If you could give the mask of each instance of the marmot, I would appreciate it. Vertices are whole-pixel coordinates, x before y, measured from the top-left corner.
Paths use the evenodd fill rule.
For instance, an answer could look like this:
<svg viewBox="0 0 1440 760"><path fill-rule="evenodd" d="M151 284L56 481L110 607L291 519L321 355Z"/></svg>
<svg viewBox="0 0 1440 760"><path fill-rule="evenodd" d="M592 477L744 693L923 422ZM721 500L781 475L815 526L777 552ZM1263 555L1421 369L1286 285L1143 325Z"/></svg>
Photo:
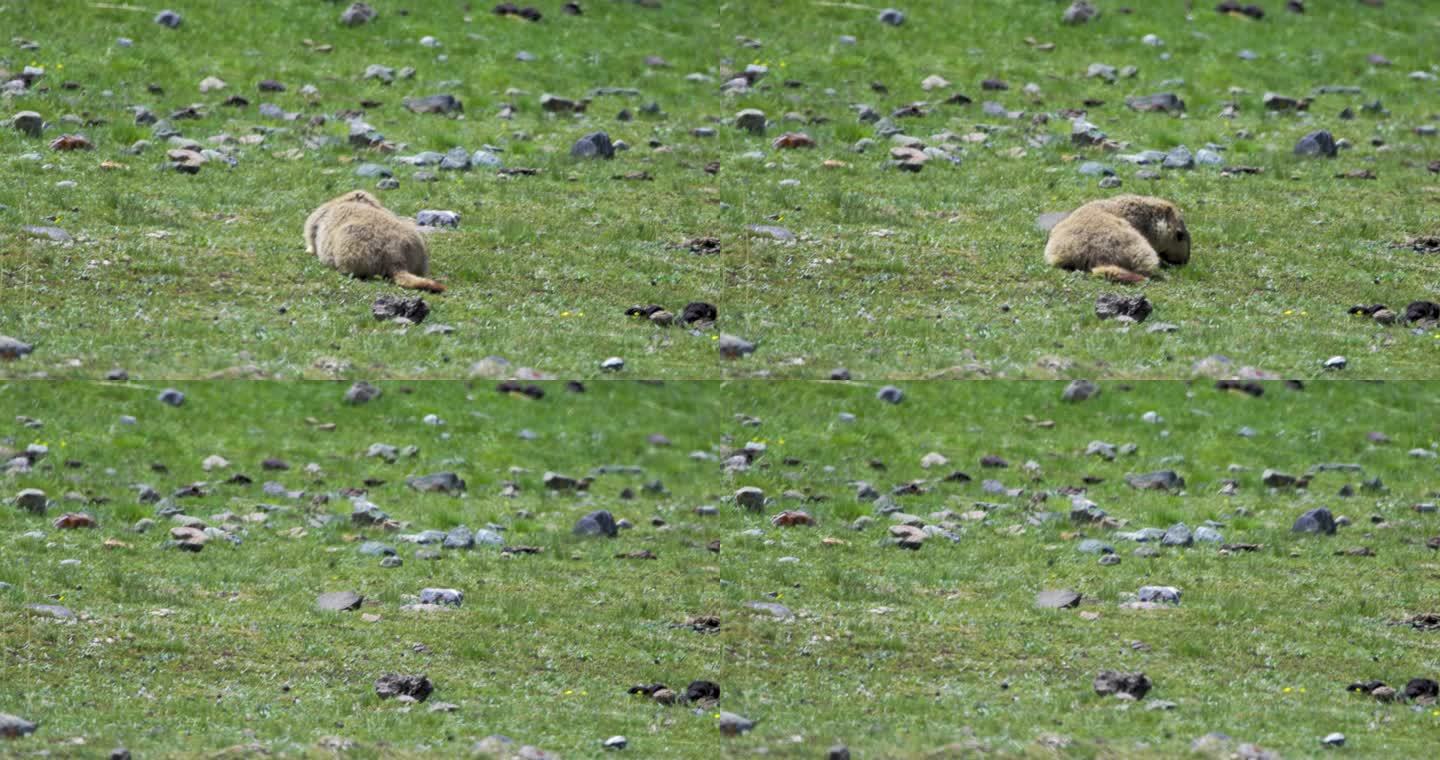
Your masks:
<svg viewBox="0 0 1440 760"><path fill-rule="evenodd" d="M1064 218L1051 229L1045 252L1046 263L1063 269L1088 271L1120 282L1139 282L1156 275L1162 263L1182 265L1188 262L1191 243L1186 226L1177 207L1168 201L1159 198L1131 195L1121 195L1085 204Z"/></svg>
<svg viewBox="0 0 1440 760"><path fill-rule="evenodd" d="M412 220L400 218L387 209L371 194L357 189L326 202L310 215L305 224L306 252L314 253L324 263L344 273L360 278L385 277L402 287L439 293L445 291L444 285L423 276L428 272L427 243Z"/></svg>

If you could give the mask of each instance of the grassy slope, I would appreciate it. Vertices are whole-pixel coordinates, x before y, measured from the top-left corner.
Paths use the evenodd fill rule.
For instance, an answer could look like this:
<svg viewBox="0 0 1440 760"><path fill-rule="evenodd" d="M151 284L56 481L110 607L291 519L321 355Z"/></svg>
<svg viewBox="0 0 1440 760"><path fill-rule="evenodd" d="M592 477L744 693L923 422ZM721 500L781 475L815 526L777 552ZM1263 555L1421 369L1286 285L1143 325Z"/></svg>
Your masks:
<svg viewBox="0 0 1440 760"><path fill-rule="evenodd" d="M1259 400L1176 383L1117 387L1078 407L1060 404L1056 384L912 384L900 407L875 401L872 387L804 384L598 384L582 397L555 389L539 403L497 395L488 388L426 381L357 409L340 406L335 384L190 384L184 408L162 407L148 388L32 383L0 387L8 446L42 440L52 447L51 464L6 485L112 498L96 508L99 531L56 532L42 519L0 509L2 612L55 595L87 619L74 628L1 613L0 705L44 724L36 743L61 752L65 738L84 735L91 750L123 742L149 756L257 741L277 751L302 751L329 734L356 740L366 753L456 749L495 730L570 756L599 756L598 740L623 732L638 757L698 756L716 747L713 719L623 698L630 683L711 678L723 686L723 707L762 721L754 734L722 745L739 757L763 745L774 755L812 757L838 738L864 756L904 756L974 736L1004 754L1039 752L1037 737L1064 735L1074 756L1174 755L1206 731L1223 731L1296 757L1318 751L1318 738L1337 729L1364 755L1421 755L1438 720L1430 711L1380 705L1341 691L1353 679L1435 677L1440 655L1432 636L1385 623L1435 606L1425 583L1436 562L1422 540L1440 529L1408 505L1434 497L1435 464L1403 452L1436 444L1434 387L1325 384L1297 394L1273 384ZM201 478L200 459L217 452L235 469L318 493L383 478L370 497L414 528L508 524L510 541L545 546L545 554L506 562L484 551L407 564L389 571L356 554L348 525L284 535L304 523L302 504L260 495L260 486L217 486L210 497L182 504L200 516L277 501L293 507L249 531L241 547L210 546L198 556L161 551L159 535L133 536L126 527L151 509L134 503L129 484L148 481L164 492ZM1226 540L1266 544L1260 552L1221 557L1212 546L1170 551L1146 561L1116 541L1124 562L1108 568L1075 551L1068 523L1022 530L1028 502L983 494L982 476L1035 491L1079 484L1083 474L1104 478L1088 495L1134 527L1221 520ZM854 500L852 480L869 480L881 489L935 473L917 465L927 451L940 451L977 480L899 499L912 515L1003 502L983 523L965 523L959 545L933 541L916 554L886 546L879 527L857 534L845 526L870 507ZM640 525L613 542L576 542L566 531L588 504L543 495L538 476L547 468L575 474L612 463L644 465L646 477L601 476L592 502ZM404 714L370 695L370 679L390 669L427 671L458 715ZM1262 467L1299 472L1320 461L1357 462L1391 490L1337 500L1335 490L1358 476L1321 474L1309 493L1269 492L1258 483ZM1093 696L1089 680L1102 668L1143 669L1175 711L1153 712ZM465 608L418 626L397 609L403 595L434 584L465 590ZM770 445L752 471L731 477L688 456L727 437ZM314 593L350 587L378 600L379 624L312 612ZM828 496L822 503L779 502L763 515L742 514L723 499L742 484ZM1298 512L1321 504L1356 521L1335 538L1294 538L1287 527ZM1124 594L1154 582L1183 588L1182 608L1145 615L1116 609ZM447 468L457 470L471 487L465 499L409 493L401 477ZM1120 476L1170 464L1190 483L1183 497L1129 491ZM1083 591L1098 619L1032 610L1033 592L1058 586ZM373 441L420 446L419 459L385 466L360 454ZM766 518L781 507L810 509L820 528L771 529ZM1139 444L1137 455L1108 463L1081 453L1090 440ZM771 623L741 606L774 595L801 619ZM711 638L666 626L702 613L720 615L725 629ZM672 495L620 502L618 490L660 477ZM1239 497L1215 494L1230 462L1245 464ZM510 465L526 467L518 500L496 497ZM650 547L661 559L645 563L612 559L614 553ZM260 459L287 458L289 473L260 473ZM1011 470L979 470L983 454L1008 458ZM324 468L324 483L311 483L299 469L311 460ZM1019 465L1036 460L1045 480L1032 484ZM335 433L310 430L305 417L338 423ZM1375 558L1334 556L1335 551L1365 545ZM648 448L649 432L671 436L673 448ZM38 432L11 421L20 413L44 420ZM691 508L719 503L719 518L697 518ZM429 412L448 419L440 430L418 423ZM1365 441L1372 429L1394 438L1386 447ZM1167 419L1157 427L1139 421L1151 409ZM115 424L121 413L140 418L134 429ZM657 513L672 526L660 532L647 523ZM717 537L724 545L718 558L702 546ZM106 537L132 546L102 551Z"/></svg>
<svg viewBox="0 0 1440 760"><path fill-rule="evenodd" d="M591 375L605 356L622 355L639 375L690 378L758 371L810 378L842 364L868 376L919 377L972 362L1007 377L1053 374L1054 358L1074 363L1061 374L1186 377L1194 360L1218 352L1274 372L1306 376L1333 353L1351 358L1350 376L1421 378L1437 341L1342 315L1351 303L1436 298L1435 261L1388 245L1434 229L1434 140L1410 133L1434 113L1435 83L1409 80L1408 71L1428 68L1440 31L1415 3L1392 2L1382 11L1344 1L1255 23L1202 9L1187 23L1175 3L1146 3L1083 28L1062 27L1057 2L910 3L908 24L892 30L852 3L731 3L706 14L678 2L650 11L626 3L590 2L581 18L551 14L537 25L446 6L385 14L371 27L338 29L334 3L286 3L267 12L240 3L180 9L188 21L179 33L152 25L149 15L63 0L5 6L7 26L43 43L40 52L6 52L0 65L45 64L50 91L17 98L6 110L36 109L53 122L70 112L109 120L84 132L98 144L95 153L46 155L47 170L17 157L43 145L0 130L0 274L4 330L41 346L35 357L3 371L95 376L118 364L155 377L195 377L249 363L278 376L320 375L316 360L337 356L365 375L455 377L488 353L565 375ZM883 112L924 97L918 82L934 72L960 91L1034 113L1105 99L1089 118L1134 149L1225 144L1229 161L1263 167L1264 175L1224 180L1211 170L1168 174L1152 186L1118 164L1127 191L1162 193L1184 206L1198 243L1192 266L1145 290L1176 335L1120 331L1091 317L1092 297L1110 286L1045 269L1033 217L1105 194L1075 171L1068 142L1029 147L1027 136L1069 133L1063 118L1038 128L947 105L902 124L917 137L995 127L988 145L965 149L965 164L906 176L848 148L871 129L855 122L850 104L868 102ZM315 131L217 107L228 91L306 114L332 114L370 97L386 103L366 118L412 150L502 144L508 163L545 169L543 176L504 181L484 171L418 184L401 168L402 187L384 196L398 211L450 208L464 213L463 231L437 239L434 268L454 286L430 318L460 328L454 337L402 335L369 319L367 304L390 285L344 281L304 256L297 237L304 214L319 201L356 184L349 161L368 158L342 146L283 159L308 133L344 135L338 122ZM196 101L212 106L204 121L176 123L194 138L267 126L293 127L243 151L240 168L190 177L155 171L159 151L132 158L121 149L146 134L122 108L144 103L161 115ZM619 313L634 302L680 306L693 299L718 304L724 329L762 342L758 355L721 367L708 338L631 323ZM820 143L817 150L775 154L763 140L722 126L713 140L687 134L743 107L821 115L831 122L804 127ZM564 155L573 138L599 127L637 147L611 163L577 166ZM752 94L732 99L683 77L694 70L716 75L754 61L773 72ZM1318 95L1309 117L1265 114L1258 101L1267 89L1303 97L1319 84L1361 85L1364 96ZM548 117L537 106L543 91L582 98L594 86L639 87L642 98L598 97L582 119ZM1358 145L1337 161L1300 163L1288 155L1296 137L1323 125ZM1159 91L1171 79L1190 107L1188 119L1128 112L1123 97ZM401 97L439 92L443 81L467 106L463 122L404 112ZM19 237L16 228L51 218L87 242L68 249ZM367 63L417 67L417 80L386 87L358 79ZM1139 77L1109 86L1081 75L1095 61L1140 67ZM774 222L794 230L804 242L790 246L748 238L746 225ZM698 256L668 247L700 234L722 237L721 256ZM1337 111L1379 98L1393 115L1341 123ZM615 112L654 100L668 116L619 123ZM1239 120L1215 117L1231 86L1244 86ZM230 82L227 92L200 96L194 87L208 74ZM288 83L289 93L259 95L254 83L269 76ZM1373 167L1378 182L1334 179L1335 173ZM448 64L415 41L426 33L440 37ZM984 77L1009 80L1009 92L981 93ZM612 181L611 176L646 169L654 182ZM329 56L307 51L303 38L336 45ZM512 123L494 117L507 100L520 108ZM1385 52L1396 65L1370 68L1369 52ZM1052 53L1026 46L1027 35L1057 44ZM298 92L308 82L323 93L313 106ZM1020 92L1027 81L1042 87L1040 104ZM649 54L665 56L672 68L648 70ZM101 172L102 159L121 160L128 171ZM1153 31L1167 42L1160 50L1138 42ZM848 160L849 169L822 170L823 159ZM760 50L738 46L736 34L761 40ZM519 49L541 56L529 65L512 60ZM1247 64L1235 56L1247 47L1262 57ZM762 149L771 167L741 157ZM700 171L711 160L723 164L716 177ZM652 138L673 152L650 152Z"/></svg>

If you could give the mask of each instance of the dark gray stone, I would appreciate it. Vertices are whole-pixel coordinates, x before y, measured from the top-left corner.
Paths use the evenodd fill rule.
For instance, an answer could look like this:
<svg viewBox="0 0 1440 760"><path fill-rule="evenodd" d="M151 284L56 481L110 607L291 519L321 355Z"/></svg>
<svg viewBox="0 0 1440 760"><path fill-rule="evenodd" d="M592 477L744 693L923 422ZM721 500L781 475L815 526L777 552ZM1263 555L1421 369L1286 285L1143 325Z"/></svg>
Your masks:
<svg viewBox="0 0 1440 760"><path fill-rule="evenodd" d="M1337 527L1336 522L1331 512L1324 507L1310 510L1304 513L1296 519L1292 526L1292 532L1301 533L1318 533L1328 535L1334 535Z"/></svg>
<svg viewBox="0 0 1440 760"><path fill-rule="evenodd" d="M1166 546L1189 547L1194 543L1194 533L1183 523L1177 523L1166 530L1161 540L1162 545Z"/></svg>
<svg viewBox="0 0 1440 760"><path fill-rule="evenodd" d="M37 724L17 716L5 713L0 713L0 738L13 739L29 736L37 730Z"/></svg>
<svg viewBox="0 0 1440 760"><path fill-rule="evenodd" d="M1173 93L1160 93L1155 95L1131 97L1126 99L1127 106L1136 111L1147 112L1180 113L1185 111L1185 102Z"/></svg>
<svg viewBox="0 0 1440 760"><path fill-rule="evenodd" d="M897 27L903 25L906 19L905 15L902 11L892 8L886 8L877 17L880 22L888 25Z"/></svg>
<svg viewBox="0 0 1440 760"><path fill-rule="evenodd" d="M1097 297L1095 308L1095 315L1102 320L1123 317L1128 318L1138 323L1146 320L1153 310L1152 304L1142 295L1135 295L1111 293L1104 293Z"/></svg>
<svg viewBox="0 0 1440 760"><path fill-rule="evenodd" d="M900 404L904 399L904 391L898 387L891 385L886 385L877 392L876 398L882 401L893 404Z"/></svg>
<svg viewBox="0 0 1440 760"><path fill-rule="evenodd" d="M179 28L183 22L183 20L180 14L171 10L162 10L153 19L155 23L171 29Z"/></svg>
<svg viewBox="0 0 1440 760"><path fill-rule="evenodd" d="M430 604L459 607L463 604L463 593L457 589L439 588L426 588L421 590L419 600L421 604Z"/></svg>
<svg viewBox="0 0 1440 760"><path fill-rule="evenodd" d="M185 396L181 391L171 388L167 388L161 392L157 398L161 402L171 406L178 407L184 404Z"/></svg>
<svg viewBox="0 0 1440 760"><path fill-rule="evenodd" d="M1150 473L1140 474L1127 474L1124 479L1131 487L1140 490L1163 490L1172 491L1182 489L1185 485L1184 479L1173 470L1163 470Z"/></svg>
<svg viewBox="0 0 1440 760"><path fill-rule="evenodd" d="M463 493L466 489L466 483L453 472L441 472L434 474L407 478L406 483L412 489L423 492L434 492L450 494Z"/></svg>
<svg viewBox="0 0 1440 760"><path fill-rule="evenodd" d="M1080 542L1077 546L1077 551L1081 553L1092 554L1112 554L1115 552L1114 547L1099 540L1095 539L1087 539Z"/></svg>
<svg viewBox="0 0 1440 760"><path fill-rule="evenodd" d="M575 524L572 531L575 535L584 536L599 536L614 537L618 535L618 527L612 514L605 510L597 510L586 515L579 519Z"/></svg>
<svg viewBox="0 0 1440 760"><path fill-rule="evenodd" d="M473 548L476 542L474 533L464 525L460 525L453 528L445 534L443 541L443 547L449 549L469 549Z"/></svg>
<svg viewBox="0 0 1440 760"><path fill-rule="evenodd" d="M1073 403L1087 400L1101 393L1100 387L1092 381L1086 380L1075 380L1068 383L1062 393L1062 400Z"/></svg>
<svg viewBox="0 0 1440 760"><path fill-rule="evenodd" d="M573 158L589 159L593 158L612 159L615 153L615 149L608 134L602 131L589 134L579 139L572 147L570 154Z"/></svg>
<svg viewBox="0 0 1440 760"><path fill-rule="evenodd" d="M408 98L403 101L406 108L417 114L446 114L463 112L463 103L451 94L438 94L430 96L415 98Z"/></svg>
<svg viewBox="0 0 1440 760"><path fill-rule="evenodd" d="M374 683L375 693L382 699L397 697L402 695L410 697L422 702L433 692L433 685L425 675L419 675L385 674Z"/></svg>
<svg viewBox="0 0 1440 760"><path fill-rule="evenodd" d="M456 212L447 210L422 210L416 214L417 225L423 227L438 227L455 228L459 226L461 216Z"/></svg>
<svg viewBox="0 0 1440 760"><path fill-rule="evenodd" d="M1303 136L1296 144L1294 150L1295 155L1305 157L1319 157L1334 158L1338 153L1338 146L1331 133L1325 130L1319 130Z"/></svg>
<svg viewBox="0 0 1440 760"><path fill-rule="evenodd" d="M1178 588L1166 586L1145 586L1140 588L1137 594L1137 600L1146 603L1180 604L1182 594Z"/></svg>
<svg viewBox="0 0 1440 760"><path fill-rule="evenodd" d="M365 3L361 2L355 2L345 9L340 16L340 22L346 26L357 26L367 23L376 17L376 12L372 7Z"/></svg>
<svg viewBox="0 0 1440 760"><path fill-rule="evenodd" d="M1102 671L1094 679L1093 686L1096 693L1102 696L1117 695L1123 695L1136 700L1143 698L1152 688L1152 682L1142 673L1125 673L1114 671Z"/></svg>

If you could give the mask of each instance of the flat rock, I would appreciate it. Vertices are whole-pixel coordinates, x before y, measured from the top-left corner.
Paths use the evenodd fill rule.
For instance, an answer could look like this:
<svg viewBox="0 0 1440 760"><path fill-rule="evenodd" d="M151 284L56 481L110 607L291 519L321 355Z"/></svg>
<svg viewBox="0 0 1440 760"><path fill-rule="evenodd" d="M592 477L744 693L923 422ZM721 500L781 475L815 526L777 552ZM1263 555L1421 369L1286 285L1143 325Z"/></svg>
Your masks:
<svg viewBox="0 0 1440 760"><path fill-rule="evenodd" d="M1142 474L1127 474L1124 479L1131 487L1140 490L1165 490L1169 491L1178 490L1185 486L1185 480L1173 470L1163 470L1155 472Z"/></svg>
<svg viewBox="0 0 1440 760"><path fill-rule="evenodd" d="M433 685L425 675L407 675L390 673L383 675L374 683L375 692L382 699L406 696L421 702L425 701L433 690Z"/></svg>
<svg viewBox="0 0 1440 760"><path fill-rule="evenodd" d="M1095 305L1095 315L1102 320L1124 317L1137 322L1143 322L1153 310L1152 304L1142 295L1135 295L1111 293L1104 293L1097 297Z"/></svg>
<svg viewBox="0 0 1440 760"><path fill-rule="evenodd" d="M1152 683L1142 672L1128 673L1108 670L1099 672L1093 682L1093 687L1096 693L1101 696L1118 695L1123 695L1136 700L1143 698L1152 688Z"/></svg>
<svg viewBox="0 0 1440 760"><path fill-rule="evenodd" d="M1042 609L1060 609L1077 607L1082 598L1082 594L1069 590L1046 590L1038 593L1035 600L1035 607Z"/></svg>
<svg viewBox="0 0 1440 760"><path fill-rule="evenodd" d="M0 713L0 737L8 739L15 739L31 735L37 730L37 724L14 715L6 713Z"/></svg>
<svg viewBox="0 0 1440 760"><path fill-rule="evenodd" d="M316 602L317 608L324 611L350 611L358 609L363 602L363 596L351 591L327 592L318 596Z"/></svg>
<svg viewBox="0 0 1440 760"><path fill-rule="evenodd" d="M412 489L422 492L434 492L450 494L463 493L466 489L466 483L454 473L446 471L429 475L406 478L406 484Z"/></svg>

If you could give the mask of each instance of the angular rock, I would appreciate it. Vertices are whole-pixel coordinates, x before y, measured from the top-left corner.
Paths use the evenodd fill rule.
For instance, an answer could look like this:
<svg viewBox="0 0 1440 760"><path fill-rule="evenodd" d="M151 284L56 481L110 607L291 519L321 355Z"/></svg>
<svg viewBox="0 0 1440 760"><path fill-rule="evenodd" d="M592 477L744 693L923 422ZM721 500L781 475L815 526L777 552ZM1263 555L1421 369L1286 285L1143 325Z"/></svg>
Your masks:
<svg viewBox="0 0 1440 760"><path fill-rule="evenodd" d="M1095 315L1102 320L1121 317L1125 317L1137 322L1142 322L1149 316L1153 309L1152 304L1142 295L1132 295L1109 293L1104 293L1097 297L1095 308Z"/></svg>
<svg viewBox="0 0 1440 760"><path fill-rule="evenodd" d="M382 395L381 389L365 381L357 381L348 389L344 395L345 404L358 405L364 404Z"/></svg>
<svg viewBox="0 0 1440 760"><path fill-rule="evenodd" d="M340 24L353 27L368 23L376 17L376 11L366 3L360 2L355 2L345 9L340 16Z"/></svg>
<svg viewBox="0 0 1440 760"><path fill-rule="evenodd" d="M431 604L445 606L460 607L463 603L463 593L457 589L439 588L425 588L420 591L419 604Z"/></svg>
<svg viewBox="0 0 1440 760"><path fill-rule="evenodd" d="M616 150L608 134L602 131L586 135L575 142L571 149L570 154L573 158L590 159L596 158L607 159L613 159Z"/></svg>
<svg viewBox="0 0 1440 760"><path fill-rule="evenodd" d="M316 607L323 611L350 611L359 609L363 602L363 597L354 592L348 591L322 593L316 600Z"/></svg>
<svg viewBox="0 0 1440 760"><path fill-rule="evenodd" d="M433 685L425 675L406 675L394 673L382 675L374 684L375 693L382 699L406 696L421 702L426 700L433 690Z"/></svg>
<svg viewBox="0 0 1440 760"><path fill-rule="evenodd" d="M1301 138L1295 145L1294 154L1303 157L1318 157L1333 158L1338 155L1338 146L1331 133L1325 130L1319 130L1310 133Z"/></svg>
<svg viewBox="0 0 1440 760"><path fill-rule="evenodd" d="M1126 673L1115 671L1102 671L1094 678L1093 687L1096 693L1101 696L1120 695L1136 700L1143 698L1152 689L1152 682L1142 673Z"/></svg>
<svg viewBox="0 0 1440 760"><path fill-rule="evenodd" d="M1140 474L1128 474L1124 477L1128 485L1138 490L1163 490L1172 491L1184 488L1185 480L1173 470L1163 470L1150 473Z"/></svg>
<svg viewBox="0 0 1440 760"><path fill-rule="evenodd" d="M1059 609L1072 608L1078 606L1082 598L1082 594L1069 590L1048 590L1037 593L1035 607L1042 609Z"/></svg>
<svg viewBox="0 0 1440 760"><path fill-rule="evenodd" d="M1332 513L1324 507L1309 510L1296 519L1292 526L1292 532L1299 533L1317 533L1327 535L1332 535L1336 534L1337 525Z"/></svg>
<svg viewBox="0 0 1440 760"><path fill-rule="evenodd" d="M407 98L402 102L408 110L418 114L440 114L463 113L463 103L451 94L438 94L430 96L415 98Z"/></svg>
<svg viewBox="0 0 1440 760"><path fill-rule="evenodd" d="M612 514L605 510L598 510L587 514L578 520L575 524L572 531L575 535L584 536L603 536L612 538L618 536L618 527Z"/></svg>
<svg viewBox="0 0 1440 760"><path fill-rule="evenodd" d="M450 494L463 493L466 489L466 483L454 473L446 471L424 476L411 477L406 479L406 484L412 489L422 492L434 492Z"/></svg>

